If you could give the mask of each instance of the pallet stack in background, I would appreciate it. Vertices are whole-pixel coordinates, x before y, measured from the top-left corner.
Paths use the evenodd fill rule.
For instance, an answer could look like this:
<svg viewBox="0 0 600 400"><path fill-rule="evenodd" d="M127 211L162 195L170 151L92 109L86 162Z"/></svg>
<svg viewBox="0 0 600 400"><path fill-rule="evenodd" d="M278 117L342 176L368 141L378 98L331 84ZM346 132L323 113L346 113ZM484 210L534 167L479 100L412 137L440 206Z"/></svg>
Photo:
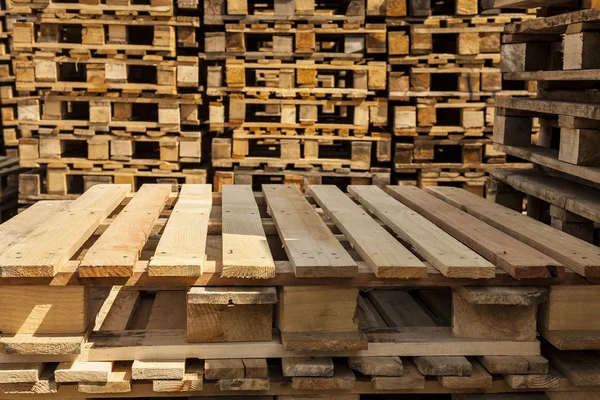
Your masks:
<svg viewBox="0 0 600 400"><path fill-rule="evenodd" d="M500 35L505 24L535 18L527 10L493 9L489 2L472 0L438 1L414 1L394 3L367 2L380 7L367 8L367 15L385 16L388 32L388 55L390 115L391 129L395 136L393 168L396 183L423 186L448 185L462 187L483 197L489 167L529 168L528 163L520 163L493 148L491 139L495 100L500 97L533 95L535 88L531 85L503 80L500 71Z"/></svg>
<svg viewBox="0 0 600 400"><path fill-rule="evenodd" d="M14 87L14 74L11 62L10 45L9 41L11 29L6 18L6 3L1 0L0 5L0 223L5 221L17 213L18 174L23 171L19 166L17 128L15 124L15 107L16 101Z"/></svg>
<svg viewBox="0 0 600 400"><path fill-rule="evenodd" d="M497 202L520 211L525 197L528 215L588 242L598 243L598 233L594 225L600 222L600 208L598 204L600 197L600 103L597 86L600 79L600 59L597 54L600 43L600 33L597 29L600 13L596 7L572 12L573 3L555 2L552 7L541 9L540 13L550 17L507 26L503 35L502 54L503 80L521 82L537 82L538 94L536 99L498 99L494 129L495 149L533 163L535 168L529 171L507 170L493 170L488 196ZM538 135L529 135L534 118L539 120L540 130ZM517 1L516 6L528 7L538 2L530 1ZM584 2L583 6L594 7L593 2Z"/></svg>
<svg viewBox="0 0 600 400"><path fill-rule="evenodd" d="M212 164L215 169L216 188L225 183L253 184L258 190L261 183L277 182L296 183L303 187L307 184L330 183L343 184L389 184L392 147L392 137L388 130L386 68L385 58L387 49L385 24L368 22L365 13L365 2L361 0L330 2L283 0L271 2L257 1L212 0L204 2L204 24L212 29L205 37L205 51L208 68L207 94L210 99L210 130L216 134L212 147Z"/></svg>
<svg viewBox="0 0 600 400"><path fill-rule="evenodd" d="M196 32L200 26L200 16L197 8L183 9L170 0L154 0L147 2L109 0L85 2L9 2L9 13L12 20L12 56L18 94L16 116L19 132L19 150L22 167L40 168L38 174L21 175L20 196L23 203L50 197L74 197L96 183L130 183L135 190L144 182L201 183L206 182L206 171L199 167L208 153L201 123L202 86L200 80Z"/></svg>

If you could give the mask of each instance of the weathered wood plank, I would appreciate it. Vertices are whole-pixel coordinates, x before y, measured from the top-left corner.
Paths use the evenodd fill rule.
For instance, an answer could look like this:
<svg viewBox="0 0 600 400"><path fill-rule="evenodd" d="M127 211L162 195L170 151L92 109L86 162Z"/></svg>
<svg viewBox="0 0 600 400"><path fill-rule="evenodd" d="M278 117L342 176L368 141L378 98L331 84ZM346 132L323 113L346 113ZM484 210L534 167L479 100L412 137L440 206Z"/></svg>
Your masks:
<svg viewBox="0 0 600 400"><path fill-rule="evenodd" d="M184 184L181 188L178 198L160 238L156 251L149 264L148 271L148 276L202 276L202 267L206 258L206 243L210 213L212 205L212 185L202 185Z"/></svg>
<svg viewBox="0 0 600 400"><path fill-rule="evenodd" d="M472 216L461 211L419 188L406 186L388 186L388 190L391 195L415 210L462 242L511 275L516 278L530 278L551 276L551 270L560 265L558 262Z"/></svg>
<svg viewBox="0 0 600 400"><path fill-rule="evenodd" d="M90 248L81 262L78 271L79 275L83 277L112 276L132 276L134 266L147 239L167 200L172 189L172 185L143 185L132 200L118 215L106 231Z"/></svg>
<svg viewBox="0 0 600 400"><path fill-rule="evenodd" d="M297 277L351 277L358 275L358 268L356 263L335 237L312 206L308 203L296 185L263 185L263 189L270 211L287 254Z"/></svg>
<svg viewBox="0 0 600 400"><path fill-rule="evenodd" d="M223 258L222 276L234 278L245 278L266 279L275 277L275 266L265 234L259 210L250 185L225 185L222 189L223 194L222 217L223 225L222 232L223 248L222 252Z"/></svg>
<svg viewBox="0 0 600 400"><path fill-rule="evenodd" d="M348 187L349 193L371 212L381 220L405 241L411 244L416 251L447 277L487 278L495 277L495 267L483 258L423 217L394 199L376 186L366 186L352 185Z"/></svg>
<svg viewBox="0 0 600 400"><path fill-rule="evenodd" d="M309 188L315 200L325 213L336 225L373 271L377 277L386 278L422 278L427 276L427 270L424 264L379 224L335 186L323 185L310 185Z"/></svg>

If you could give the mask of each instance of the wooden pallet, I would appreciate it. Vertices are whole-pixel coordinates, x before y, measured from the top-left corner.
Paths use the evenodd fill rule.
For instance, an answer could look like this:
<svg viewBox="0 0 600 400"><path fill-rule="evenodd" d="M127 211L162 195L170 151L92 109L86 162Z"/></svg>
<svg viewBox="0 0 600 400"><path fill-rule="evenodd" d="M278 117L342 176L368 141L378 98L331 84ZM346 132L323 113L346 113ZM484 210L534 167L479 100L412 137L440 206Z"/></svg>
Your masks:
<svg viewBox="0 0 600 400"><path fill-rule="evenodd" d="M391 160L391 135L386 133L378 134L374 133L368 137L348 137L326 136L304 135L299 136L271 135L248 135L241 131L241 135L234 132L233 138L213 138L212 143L212 167L231 168L234 164L243 167L258 167L265 165L269 168L285 168L289 166L299 169L312 169L317 165L325 171L346 168L353 170L367 170L379 163L384 163Z"/></svg>
<svg viewBox="0 0 600 400"><path fill-rule="evenodd" d="M597 194L597 189L588 188L567 180L548 175L539 171L494 170L490 173L494 179L488 187L488 197L497 203L518 211L523 211L524 198L526 201L526 209L529 216L588 242L597 243L598 237L594 223L599 222L600 218L595 201Z"/></svg>
<svg viewBox="0 0 600 400"><path fill-rule="evenodd" d="M209 108L210 130L218 132L228 131L232 129L241 130L277 130L287 132L291 132L299 130L322 131L334 131L340 135L351 132L355 135L365 135L372 129L379 127L386 128L388 120L388 103L386 98L375 98L371 100L359 99L320 99L312 96L301 99L272 99L248 98L243 95L230 94L226 99L225 103L218 101L210 103Z"/></svg>
<svg viewBox="0 0 600 400"><path fill-rule="evenodd" d="M510 275L521 278L549 278L554 275L563 276L564 272L561 264L478 220L474 217L470 217L417 188L396 186L389 188L389 193L423 215L418 217L417 231L404 231L404 239L417 246L417 235L442 235L450 241L450 236L434 225L438 225L468 246L473 248ZM314 234L322 235L318 241L325 237L338 258L326 259L321 255L315 259L308 259L301 248L285 246L293 270L297 276L316 277L358 277L358 265L332 234L295 185L264 185L263 189L276 226L288 225L299 211L280 214L276 211L286 207L292 202L307 212L310 207L311 221L320 226L319 230L309 230L301 241L315 241ZM126 251L127 258L114 263L104 261L100 256L104 251L112 251L111 246L120 243L120 239L114 239L110 236L122 237L116 229L130 218L137 218L135 211L142 200L149 201L148 194L157 191L162 195L158 198L151 198L159 208L155 214L149 214L146 223L149 229L154 226L162 207L166 204L172 185L149 185L139 191L135 201L130 202L126 212L115 219L115 228L107 230L106 237L96 242L88 252L83 261L69 264L82 277L131 277L138 268L148 268L143 258L139 259L139 252L146 244L147 236L138 238ZM19 262L20 268L9 258L23 246L30 246L26 240L4 252L0 258L4 276L41 276L52 277L63 272L65 263L102 222L99 218L77 227L71 236L65 239L65 244L76 239L78 244L62 249L52 246L52 259L40 265L37 257ZM441 259L438 255L421 250L417 247L418 254L439 267L443 274L451 276L494 278L496 268L486 261L482 267L482 259L471 251L458 264L470 264L456 267ZM371 186L350 186L350 192L357 196L362 204L384 201L394 208L405 209L403 205L376 187ZM131 187L124 185L107 186L99 185L89 189L69 209L80 203L103 197L104 192L113 193L115 207L124 199ZM425 265L415 269L413 256L406 252L405 257L393 262L386 275L407 278L417 274L422 278L427 270ZM189 260L196 268L190 277L198 277L204 264L205 246L194 246L194 252L200 252L197 261ZM376 254L372 254L361 247L362 257L376 272L388 262L377 261ZM77 214L67 211L59 213L39 228L41 234L52 227L54 219L62 218L65 213L71 218L78 218ZM342 192L330 186L323 186L328 192L328 198L346 199ZM575 268L576 272L590 276L597 273L594 264L583 268ZM280 232L281 242L287 244L292 240L288 230ZM594 263L596 250L591 245L587 263ZM363 238L359 236L351 240L355 247L363 246ZM360 208L355 203L345 201L350 210ZM249 186L234 186L230 190L248 190ZM519 253L507 252L508 244L519 250ZM464 246L453 240L457 250L466 251ZM372 224L372 218L364 214L365 223ZM39 247L42 240L36 235L35 246ZM318 186L311 186L310 191L320 190ZM110 213L114 208L104 209L103 213ZM339 221L340 229L348 229ZM362 198L359 193L364 193L368 197ZM208 218L201 223L209 224ZM477 266L469 265L476 260ZM484 241L481 232L486 232ZM422 226L428 226L427 233ZM106 242L106 249L100 244ZM464 227L468 221L469 229ZM219 243L221 237L215 236ZM179 229L185 229L186 223ZM168 241L168 235L162 240ZM77 230L86 228L85 232Z"/></svg>
<svg viewBox="0 0 600 400"><path fill-rule="evenodd" d="M432 1L403 0L392 3L383 3L377 0L367 0L366 11L367 16L375 16L386 17L387 22L393 24L401 23L405 21L414 22L419 22L419 20L441 19L458 20L488 20L490 19L504 23L509 22L515 11L509 9L514 7L507 6L508 10L504 10L490 2L474 0L454 0ZM520 18L522 14L516 14ZM534 6L525 8L536 8ZM534 14L532 9L530 14Z"/></svg>
<svg viewBox="0 0 600 400"><path fill-rule="evenodd" d="M168 135L155 137L145 135L117 134L113 130L113 135L103 134L42 134L34 138L22 138L19 147L21 165L32 168L38 167L42 164L63 163L82 165L86 164L101 165L106 169L114 169L130 167L146 168L157 167L164 169L169 169L168 163L175 163L169 168L174 169L186 168L185 164L193 163L197 164L204 160L208 153L208 147L206 142L202 140L203 132L180 132L181 136Z"/></svg>
<svg viewBox="0 0 600 400"><path fill-rule="evenodd" d="M538 164L596 188L600 187L600 160L597 156L598 143L596 132L600 126L596 92L594 86L598 79L596 69L600 67L590 60L586 48L592 45L596 32L586 29L587 24L600 20L598 9L590 9L568 14L563 14L507 26L504 37L502 68L508 79L542 82L543 88L536 99L498 99L494 133L494 140L498 149ZM541 129L539 137L533 142L528 129L533 117L539 117ZM544 36L544 42L533 42L528 39L535 33Z"/></svg>
<svg viewBox="0 0 600 400"><path fill-rule="evenodd" d="M184 169L180 171L156 168L147 170L143 169L130 168L103 169L99 167L95 167L88 161L87 168L81 169L58 163L48 164L46 168L36 173L20 174L19 179L19 204L30 204L40 200L69 199L75 199L91 187L97 184L108 184L112 183L130 185L131 189L135 191L140 189L145 183L163 183L177 186L184 183L193 184L201 184L206 183L207 170L203 169Z"/></svg>
<svg viewBox="0 0 600 400"><path fill-rule="evenodd" d="M225 28L226 32L207 32L205 36L205 44L204 48L207 59L229 59L243 56L245 60L272 58L284 60L298 58L303 59L335 59L360 60L367 54L380 54L386 52L386 28L384 24L342 24L323 24L319 25L309 24L255 24L251 25L241 24L227 24Z"/></svg>
<svg viewBox="0 0 600 400"><path fill-rule="evenodd" d="M372 61L364 65L352 61L336 60L318 63L314 60L297 60L293 62L284 62L280 60L258 60L254 62L230 59L225 61L225 69L221 65L207 67L207 96L223 96L232 93L239 93L249 96L259 97L273 94L278 97L290 98L312 96L322 97L328 95L336 97L357 98L364 98L387 88L386 75L386 64L382 62Z"/></svg>
<svg viewBox="0 0 600 400"><path fill-rule="evenodd" d="M110 90L123 90L126 94L148 92L152 93L176 95L180 88L192 88L196 90L186 90L186 93L200 92L202 88L199 84L199 62L198 57L180 56L175 60L167 60L160 56L145 56L142 60L127 58L122 54L112 57L92 57L88 58L80 57L58 56L52 53L47 54L38 52L33 55L24 55L15 57L16 87L18 91L34 91L42 89L58 92L69 92L79 90L85 90L91 93L105 93Z"/></svg>
<svg viewBox="0 0 600 400"><path fill-rule="evenodd" d="M93 16L115 15L118 16L149 16L156 17L173 16L175 12L175 5L173 0L163 0L159 1L155 0L147 4L138 4L133 1L128 0L116 3L109 0L99 0L93 3L82 1L71 1L67 2L50 0L42 2L27 1L9 2L10 6L8 9L11 14L30 14L34 13L57 14L57 15L72 12L86 17Z"/></svg>
<svg viewBox="0 0 600 400"><path fill-rule="evenodd" d="M198 27L197 17L166 17L162 20L149 19L132 25L132 20L113 18L107 16L93 20L81 18L76 14L71 18L63 17L61 13L61 17L43 19L41 23L31 22L16 22L13 27L13 47L16 52L31 52L35 49L40 49L47 52L64 52L73 49L74 44L60 41L60 30L68 31L70 36L81 50L93 51L97 54L113 54L117 51L132 55L153 55L175 57L177 45L183 39L177 39L179 35L190 41L188 29Z"/></svg>
<svg viewBox="0 0 600 400"><path fill-rule="evenodd" d="M485 170L492 168L531 168L531 164L518 159L510 158L508 163L506 154L494 150L491 138L475 139L464 137L457 140L447 139L438 139L426 137L414 139L413 143L395 143L394 166L397 173L405 170L436 167L441 168L467 168Z"/></svg>
<svg viewBox="0 0 600 400"><path fill-rule="evenodd" d="M136 94L125 96L121 93L113 92L100 96L96 94L87 92L64 93L45 93L39 97L17 99L17 120L7 121L4 126L18 126L22 130L39 130L43 128L49 128L53 130L65 131L80 129L91 131L124 130L128 132L144 132L150 136L163 134L169 132L180 132L185 125L196 126L200 124L199 109L201 98L200 94L181 95L175 98L150 96L143 96Z"/></svg>
<svg viewBox="0 0 600 400"><path fill-rule="evenodd" d="M309 185L328 184L332 184L341 187L345 187L348 185L385 185L390 184L390 172L389 168L372 168L367 171L352 171L348 169L340 169L333 171L325 171L319 168L314 168L310 170L296 169L266 168L248 168L236 167L232 170L225 171L221 170L215 171L213 180L215 191L220 192L223 185L232 184L240 184L249 185L255 190L262 190L262 184L295 184L302 192L307 192Z"/></svg>
<svg viewBox="0 0 600 400"><path fill-rule="evenodd" d="M204 23L208 25L221 25L227 22L251 23L277 21L300 21L320 23L335 21L341 21L349 23L363 23L365 18L364 0L354 0L339 4L335 2L317 2L313 0L304 1L288 0L266 3L255 0L210 0L204 2ZM191 8L198 7L198 1L185 2Z"/></svg>

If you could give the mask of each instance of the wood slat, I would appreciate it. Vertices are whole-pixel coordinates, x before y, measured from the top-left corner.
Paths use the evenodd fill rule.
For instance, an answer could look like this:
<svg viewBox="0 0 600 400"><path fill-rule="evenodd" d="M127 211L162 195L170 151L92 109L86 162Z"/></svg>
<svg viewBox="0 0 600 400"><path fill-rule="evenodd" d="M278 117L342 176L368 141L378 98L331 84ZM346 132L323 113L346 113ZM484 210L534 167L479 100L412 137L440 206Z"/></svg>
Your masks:
<svg viewBox="0 0 600 400"><path fill-rule="evenodd" d="M447 277L476 278L493 278L495 274L495 267L486 260L419 214L394 199L376 186L365 186L353 185L348 187L349 193L371 212L381 220L406 242L410 243L418 252L422 256Z"/></svg>
<svg viewBox="0 0 600 400"><path fill-rule="evenodd" d="M352 277L358 275L358 268L356 263L335 237L313 207L306 200L296 185L263 185L263 190L267 203L291 264L297 277Z"/></svg>
<svg viewBox="0 0 600 400"><path fill-rule="evenodd" d="M314 199L326 214L336 225L373 271L377 277L388 278L422 278L427 277L427 268L416 256L398 242L394 237L335 186L325 185L310 185L309 187Z"/></svg>
<svg viewBox="0 0 600 400"><path fill-rule="evenodd" d="M258 207L250 185L224 185L222 189L222 218L223 262L222 277L239 278L267 279L275 277L275 266L266 237Z"/></svg>
<svg viewBox="0 0 600 400"><path fill-rule="evenodd" d="M556 268L560 266L558 262L470 215L463 212L428 193L416 187L400 186L388 186L388 192L394 197L418 212L456 238L517 279L528 278L549 277Z"/></svg>
<svg viewBox="0 0 600 400"><path fill-rule="evenodd" d="M143 185L132 200L118 215L106 231L90 248L81 262L78 271L79 275L83 277L122 276L132 276L133 268L156 220L162 211L172 189L171 185L157 185Z"/></svg>
<svg viewBox="0 0 600 400"><path fill-rule="evenodd" d="M528 245L560 262L570 269L584 276L593 277L600 277L600 251L597 246L593 245L520 213L495 203L486 200L461 189L448 187L428 187L427 191L438 198L448 203Z"/></svg>
<svg viewBox="0 0 600 400"><path fill-rule="evenodd" d="M202 268L206 258L206 241L209 221L212 204L212 185L183 184L178 198L159 241L155 254L149 264L148 271L149 276L202 276Z"/></svg>
<svg viewBox="0 0 600 400"><path fill-rule="evenodd" d="M53 276L66 263L94 232L108 215L123 201L130 189L130 185L96 185L70 204L66 209L57 212L16 244L0 255L0 268L3 277L22 277Z"/></svg>

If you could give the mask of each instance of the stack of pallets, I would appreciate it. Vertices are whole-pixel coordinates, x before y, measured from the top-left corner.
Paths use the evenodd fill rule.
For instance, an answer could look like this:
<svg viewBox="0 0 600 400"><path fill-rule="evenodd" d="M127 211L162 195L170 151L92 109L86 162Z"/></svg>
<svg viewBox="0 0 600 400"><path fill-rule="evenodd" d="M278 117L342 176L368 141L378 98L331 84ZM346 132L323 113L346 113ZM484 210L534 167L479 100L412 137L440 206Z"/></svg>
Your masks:
<svg viewBox="0 0 600 400"><path fill-rule="evenodd" d="M364 0L330 2L286 0L266 2L262 1L210 0L204 2L204 23L211 31L205 33L204 51L207 62L207 94L210 99L210 130L216 133L212 146L212 165L216 168L214 184L234 183L253 184L257 189L261 183L278 182L293 182L301 185L325 182L389 184L392 147L392 137L388 130L388 111L385 55L387 50L385 24L368 22L365 17Z"/></svg>
<svg viewBox="0 0 600 400"><path fill-rule="evenodd" d="M40 174L22 175L21 196L24 203L46 197L77 195L95 183L129 183L135 189L145 182L206 183L206 171L199 167L205 156L200 111L202 101L196 31L201 24L197 9L185 10L171 0L154 0L147 2L108 0L87 2L50 0L10 2L9 12L12 19L12 57L15 68L16 88L20 95L16 103L16 117L13 125L19 128L19 150L22 167L40 168Z"/></svg>
<svg viewBox="0 0 600 400"><path fill-rule="evenodd" d="M491 138L495 98L532 95L534 86L503 80L500 71L500 35L505 24L534 18L527 10L501 9L490 9L489 3L475 0L434 1L380 2L368 1L367 15L385 17L388 31L389 97L391 108L391 129L395 137L393 166L398 184L439 185L457 185L482 195L488 169L493 166L502 168L515 161L503 153L493 149ZM528 168L526 163L515 163L514 168Z"/></svg>
<svg viewBox="0 0 600 400"><path fill-rule="evenodd" d="M600 34L594 25L600 21L600 11L596 8L563 13L518 24L508 25L503 36L502 55L502 66L505 80L537 82L539 89L536 99L499 99L497 103L494 139L496 149L534 163L538 167L533 171L495 170L492 174L496 180L490 187L490 193L499 202L514 209L523 210L523 196L527 196L527 211L529 215L586 241L599 243L594 224L600 222L600 208L597 200L600 195L600 103L597 88L600 77L600 63L595 55L600 39ZM540 133L532 137L529 132L534 118L539 120Z"/></svg>
<svg viewBox="0 0 600 400"><path fill-rule="evenodd" d="M135 398L209 396L246 399L254 394L263 399L359 399L361 394L436 393L462 400L537 400L549 397L555 400L597 395L599 355L562 352L538 341L536 322L553 334L571 328L596 328L600 290L588 282L600 276L600 259L596 247L461 189L443 188L349 186L350 197L332 185L309 186L307 196L294 185L264 185L262 193L254 193L250 185L224 185L221 193L212 193L211 185L184 185L176 195L169 184L145 185L132 196L129 185L95 185L75 201L40 201L0 227L0 359L0 398L86 399L101 397ZM480 214L461 211L465 208L481 210Z"/></svg>

